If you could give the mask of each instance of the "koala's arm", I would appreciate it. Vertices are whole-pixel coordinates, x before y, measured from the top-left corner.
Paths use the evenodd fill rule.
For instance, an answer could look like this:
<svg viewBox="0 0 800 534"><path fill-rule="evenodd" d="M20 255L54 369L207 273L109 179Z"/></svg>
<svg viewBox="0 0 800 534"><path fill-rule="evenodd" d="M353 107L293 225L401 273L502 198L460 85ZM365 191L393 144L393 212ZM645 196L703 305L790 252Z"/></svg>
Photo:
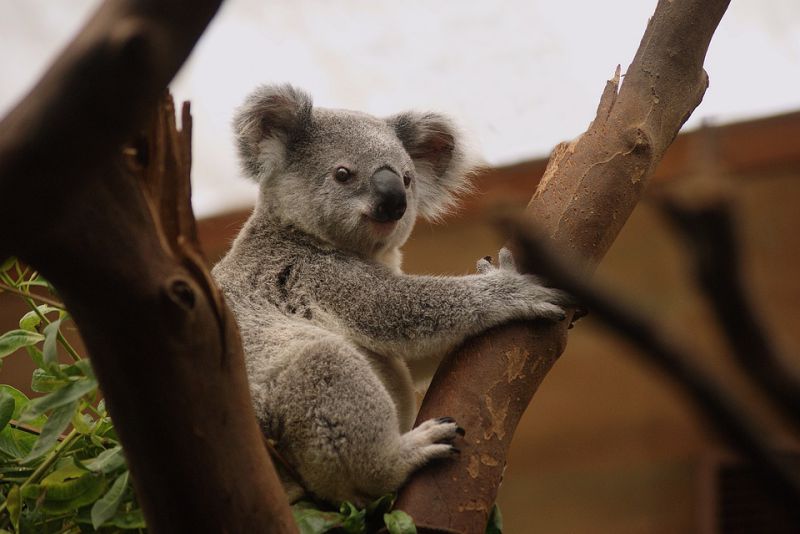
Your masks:
<svg viewBox="0 0 800 534"><path fill-rule="evenodd" d="M330 316L334 326L361 346L381 354L392 354L408 359L440 354L452 349L468 337L510 320L541 318L559 320L565 318L561 306L567 302L563 292L536 284L534 278L519 274L515 271L509 254L501 255L501 267L496 269L483 259L478 266L482 274L444 277L396 274L382 266L354 260L340 262L332 258L306 265L306 273L296 280L325 315Z"/></svg>

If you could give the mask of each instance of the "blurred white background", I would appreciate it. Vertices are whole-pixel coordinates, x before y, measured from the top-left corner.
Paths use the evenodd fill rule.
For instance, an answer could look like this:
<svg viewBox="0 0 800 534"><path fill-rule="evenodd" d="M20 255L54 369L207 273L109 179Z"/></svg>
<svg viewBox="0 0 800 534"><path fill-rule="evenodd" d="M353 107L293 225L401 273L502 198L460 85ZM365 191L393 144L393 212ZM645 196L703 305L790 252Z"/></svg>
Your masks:
<svg viewBox="0 0 800 534"><path fill-rule="evenodd" d="M545 155L557 143L581 133L592 118L602 88L619 62L626 69L657 0L554 1L543 0L404 2L345 0L337 2L284 0L228 0L171 86L177 100L191 100L194 117L194 206L200 217L250 205L255 197L255 185L240 179L229 124L233 110L258 83L290 82L310 92L319 106L350 108L384 116L407 108L433 109L453 113L471 134L488 163L498 165ZM705 63L712 81L707 96L686 127L696 127L703 119L719 123L800 109L800 3L796 0L734 0L714 37ZM25 93L100 0L3 0L0 4L0 31L4 45L0 51L0 114L4 114Z"/></svg>

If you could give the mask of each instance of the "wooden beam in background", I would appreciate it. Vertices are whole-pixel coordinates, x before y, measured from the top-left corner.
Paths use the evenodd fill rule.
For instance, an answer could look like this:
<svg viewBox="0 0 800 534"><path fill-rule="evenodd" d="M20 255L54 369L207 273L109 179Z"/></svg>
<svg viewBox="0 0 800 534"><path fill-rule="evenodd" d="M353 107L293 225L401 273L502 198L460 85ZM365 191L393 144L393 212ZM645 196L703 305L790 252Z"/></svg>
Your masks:
<svg viewBox="0 0 800 534"><path fill-rule="evenodd" d="M712 146L716 152L715 162L723 172L755 178L779 172L795 170L800 174L800 111L786 114L719 126L708 126L679 135L668 150L651 179L655 184L684 177L696 171L698 152ZM493 207L500 203L520 205L532 195L547 165L547 157L505 166L486 169L475 177L476 194L464 200L460 209L448 219L451 224L463 218L483 217ZM214 261L225 253L251 211L247 209L216 216L199 221L200 240L209 258Z"/></svg>

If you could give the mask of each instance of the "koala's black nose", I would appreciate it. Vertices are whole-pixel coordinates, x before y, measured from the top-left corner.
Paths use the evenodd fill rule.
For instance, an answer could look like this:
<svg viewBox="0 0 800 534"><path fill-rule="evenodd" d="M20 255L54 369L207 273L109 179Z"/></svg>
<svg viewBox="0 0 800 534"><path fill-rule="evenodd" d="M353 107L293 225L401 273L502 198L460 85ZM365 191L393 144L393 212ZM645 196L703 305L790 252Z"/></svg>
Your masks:
<svg viewBox="0 0 800 534"><path fill-rule="evenodd" d="M406 198L406 194L403 179L392 171L384 168L377 171L372 177L373 190L376 197L376 203L373 214L373 218L380 222L398 221L402 217L407 207Z"/></svg>

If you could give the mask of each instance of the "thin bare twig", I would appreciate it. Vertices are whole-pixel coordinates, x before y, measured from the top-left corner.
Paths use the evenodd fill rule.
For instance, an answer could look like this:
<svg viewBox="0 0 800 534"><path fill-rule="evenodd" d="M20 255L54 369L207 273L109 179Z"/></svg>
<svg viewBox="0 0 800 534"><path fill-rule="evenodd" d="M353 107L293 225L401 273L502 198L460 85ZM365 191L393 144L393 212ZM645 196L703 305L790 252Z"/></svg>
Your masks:
<svg viewBox="0 0 800 534"><path fill-rule="evenodd" d="M710 377L692 362L691 351L674 341L674 336L667 336L659 327L639 313L589 282L563 259L556 254L541 235L531 229L529 220L506 218L500 223L515 234L519 264L542 275L559 287L570 293L591 311L592 315L636 346L646 361L668 377L689 396L712 429L759 469L765 489L782 503L800 521L800 478L777 456L763 437L764 433L746 415L745 411Z"/></svg>
<svg viewBox="0 0 800 534"><path fill-rule="evenodd" d="M25 298L29 298L51 306L56 308L65 309L64 304L53 299L34 293L27 293L4 283L0 281L0 289L17 295Z"/></svg>
<svg viewBox="0 0 800 534"><path fill-rule="evenodd" d="M711 303L737 361L763 393L788 421L792 422L796 430L800 428L800 385L790 370L781 364L781 358L766 331L744 286L740 272L739 252L730 204L722 196L709 200L689 203L671 199L662 200L661 206L691 253L695 281Z"/></svg>

